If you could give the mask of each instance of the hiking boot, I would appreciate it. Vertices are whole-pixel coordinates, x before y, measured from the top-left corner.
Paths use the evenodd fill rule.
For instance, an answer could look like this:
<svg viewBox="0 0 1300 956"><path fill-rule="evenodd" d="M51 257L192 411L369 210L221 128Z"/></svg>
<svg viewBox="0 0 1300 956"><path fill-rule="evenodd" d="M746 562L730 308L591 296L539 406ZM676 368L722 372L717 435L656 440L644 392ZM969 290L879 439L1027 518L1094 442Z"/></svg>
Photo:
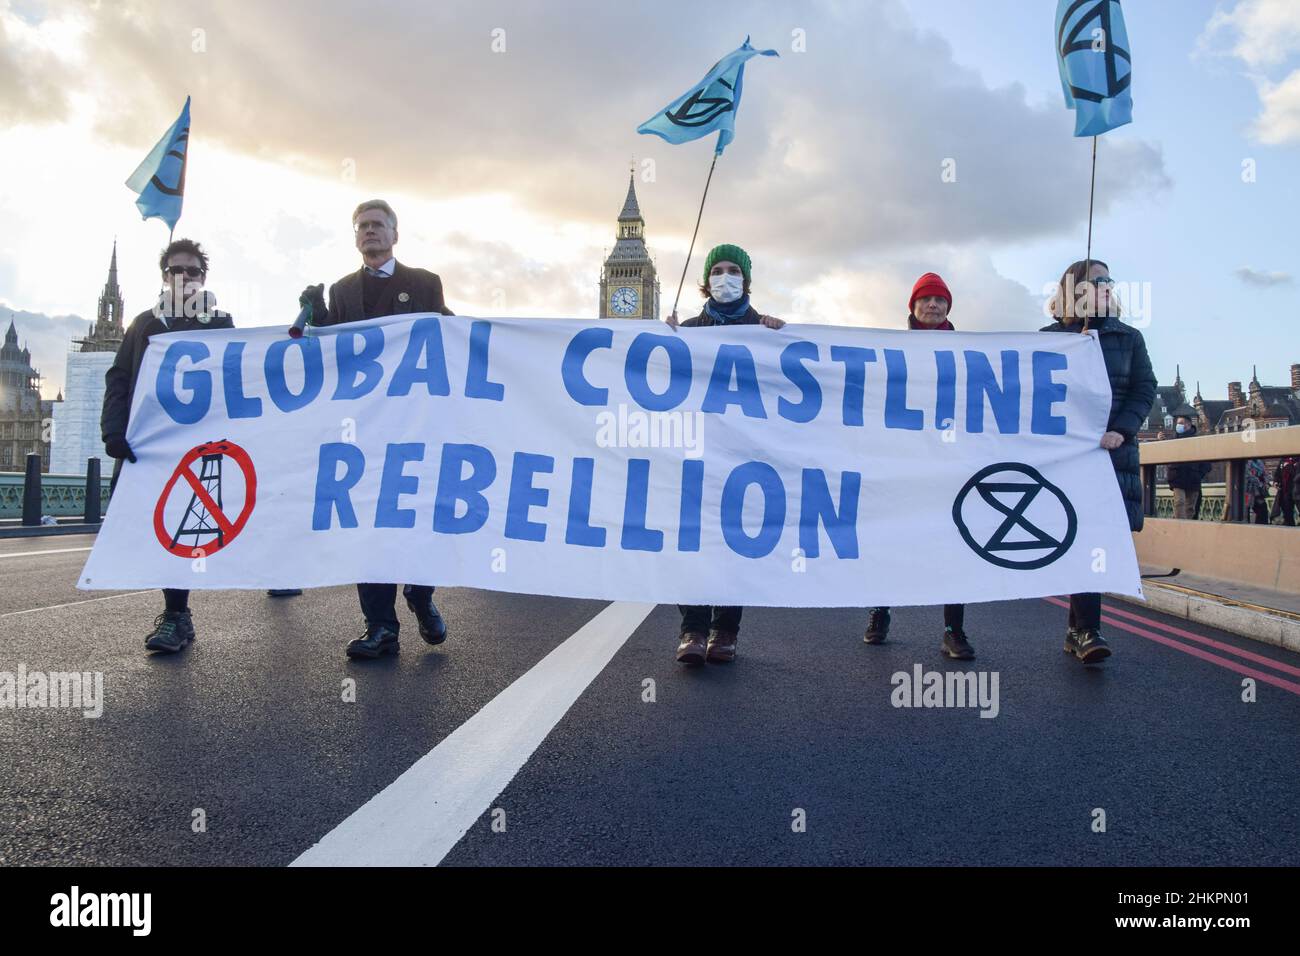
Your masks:
<svg viewBox="0 0 1300 956"><path fill-rule="evenodd" d="M707 662L717 663L734 662L738 633L713 629L709 635L706 653Z"/></svg>
<svg viewBox="0 0 1300 956"><path fill-rule="evenodd" d="M156 617L154 630L145 638L145 645L148 650L164 653L175 653L194 640L195 636L191 613L187 608L185 611L166 611Z"/></svg>
<svg viewBox="0 0 1300 956"><path fill-rule="evenodd" d="M868 644L881 644L886 641L891 621L890 608L878 607L870 609L868 624L864 636L864 642Z"/></svg>
<svg viewBox="0 0 1300 956"><path fill-rule="evenodd" d="M698 632L682 632L676 658L678 662L686 664L701 664L705 661L706 653L706 644L707 638L705 634Z"/></svg>
<svg viewBox="0 0 1300 956"><path fill-rule="evenodd" d="M971 660L975 658L975 653L963 630L954 631L951 627L945 627L941 648L942 653L949 658L959 660Z"/></svg>
<svg viewBox="0 0 1300 956"><path fill-rule="evenodd" d="M1110 656L1112 652L1107 643L1097 629L1080 630L1077 635L1077 649L1075 653L1080 661L1087 664L1101 661Z"/></svg>

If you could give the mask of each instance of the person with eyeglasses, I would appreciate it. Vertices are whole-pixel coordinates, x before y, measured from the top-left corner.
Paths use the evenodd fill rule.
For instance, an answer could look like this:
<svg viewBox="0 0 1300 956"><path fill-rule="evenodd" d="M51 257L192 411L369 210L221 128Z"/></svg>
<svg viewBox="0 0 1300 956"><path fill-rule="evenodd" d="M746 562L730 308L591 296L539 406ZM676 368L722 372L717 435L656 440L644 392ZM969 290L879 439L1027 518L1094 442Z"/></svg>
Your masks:
<svg viewBox="0 0 1300 956"><path fill-rule="evenodd" d="M125 463L136 461L136 456L126 439L129 416L140 367L152 336L168 332L234 328L233 319L229 314L216 308L215 296L205 288L209 259L199 244L191 239L178 239L169 243L160 256L162 287L156 304L131 322L117 351L113 364L106 373L106 386L101 417L101 433L107 454L115 460L110 487L110 498ZM165 610L155 618L153 631L145 637L145 648L151 652L175 653L193 641L195 633L186 589L165 588L163 592Z"/></svg>
<svg viewBox="0 0 1300 956"><path fill-rule="evenodd" d="M1100 438L1100 446L1109 452L1132 532L1142 531L1144 520L1144 498L1136 436L1149 414L1156 396L1156 379L1142 333L1120 320L1121 308L1107 264L1099 260L1076 261L1063 273L1049 307L1058 320L1040 330L1054 332L1092 332L1098 337L1112 394L1107 429ZM1111 649L1101 634L1101 595L1097 593L1070 594L1069 620L1063 650L1087 665L1111 656Z"/></svg>
<svg viewBox="0 0 1300 956"><path fill-rule="evenodd" d="M311 305L313 326L328 326L398 314L429 313L454 314L445 303L440 276L426 270L407 266L397 261L392 250L398 239L398 219L388 202L377 199L359 203L352 215L354 242L362 258L362 268L330 285L327 305L323 284L307 287L299 301ZM399 651L400 624L396 614L396 583L357 583L358 596L366 629L346 646L347 657L370 659ZM422 639L429 645L441 645L447 638L447 626L432 599L434 586L406 584L403 588L404 600L416 618Z"/></svg>

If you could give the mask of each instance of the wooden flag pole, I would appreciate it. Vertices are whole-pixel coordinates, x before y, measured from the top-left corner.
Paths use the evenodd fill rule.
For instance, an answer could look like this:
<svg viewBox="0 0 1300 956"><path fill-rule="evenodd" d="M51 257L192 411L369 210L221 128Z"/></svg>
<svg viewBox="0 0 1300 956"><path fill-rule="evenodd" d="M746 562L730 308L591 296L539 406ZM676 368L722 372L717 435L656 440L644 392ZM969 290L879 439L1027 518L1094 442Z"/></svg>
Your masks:
<svg viewBox="0 0 1300 956"><path fill-rule="evenodd" d="M716 151L706 181L697 218L688 253L670 316L676 313L678 304L693 251L699 228L702 218L702 214L709 187L718 156Z"/></svg>

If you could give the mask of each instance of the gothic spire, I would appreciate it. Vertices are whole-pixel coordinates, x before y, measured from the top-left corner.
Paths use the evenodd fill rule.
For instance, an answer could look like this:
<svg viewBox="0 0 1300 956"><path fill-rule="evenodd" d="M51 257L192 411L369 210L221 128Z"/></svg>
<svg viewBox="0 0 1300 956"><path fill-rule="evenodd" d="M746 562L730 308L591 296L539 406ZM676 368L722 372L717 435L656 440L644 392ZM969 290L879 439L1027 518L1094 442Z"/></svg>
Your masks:
<svg viewBox="0 0 1300 956"><path fill-rule="evenodd" d="M622 209L618 217L619 221L634 220L643 219L635 191L635 178L634 173L630 171L628 192Z"/></svg>

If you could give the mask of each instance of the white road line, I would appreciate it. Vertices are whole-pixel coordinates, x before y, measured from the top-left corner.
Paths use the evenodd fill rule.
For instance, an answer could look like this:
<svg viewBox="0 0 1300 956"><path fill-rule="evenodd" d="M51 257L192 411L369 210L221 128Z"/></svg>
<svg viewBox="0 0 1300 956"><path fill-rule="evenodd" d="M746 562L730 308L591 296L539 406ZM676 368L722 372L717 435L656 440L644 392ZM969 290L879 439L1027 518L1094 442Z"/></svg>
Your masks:
<svg viewBox="0 0 1300 956"><path fill-rule="evenodd" d="M81 547L79 548L66 548L14 553L0 553L0 559L8 558L29 557L54 554L91 551L92 547Z"/></svg>
<svg viewBox="0 0 1300 956"><path fill-rule="evenodd" d="M91 603L149 593L155 593L158 589L146 589L137 591L111 595L51 606L27 609L0 614L0 618L4 618L45 611L49 611Z"/></svg>
<svg viewBox="0 0 1300 956"><path fill-rule="evenodd" d="M505 788L545 738L656 605L613 602L496 697L394 781L295 860L290 866L436 866Z"/></svg>

